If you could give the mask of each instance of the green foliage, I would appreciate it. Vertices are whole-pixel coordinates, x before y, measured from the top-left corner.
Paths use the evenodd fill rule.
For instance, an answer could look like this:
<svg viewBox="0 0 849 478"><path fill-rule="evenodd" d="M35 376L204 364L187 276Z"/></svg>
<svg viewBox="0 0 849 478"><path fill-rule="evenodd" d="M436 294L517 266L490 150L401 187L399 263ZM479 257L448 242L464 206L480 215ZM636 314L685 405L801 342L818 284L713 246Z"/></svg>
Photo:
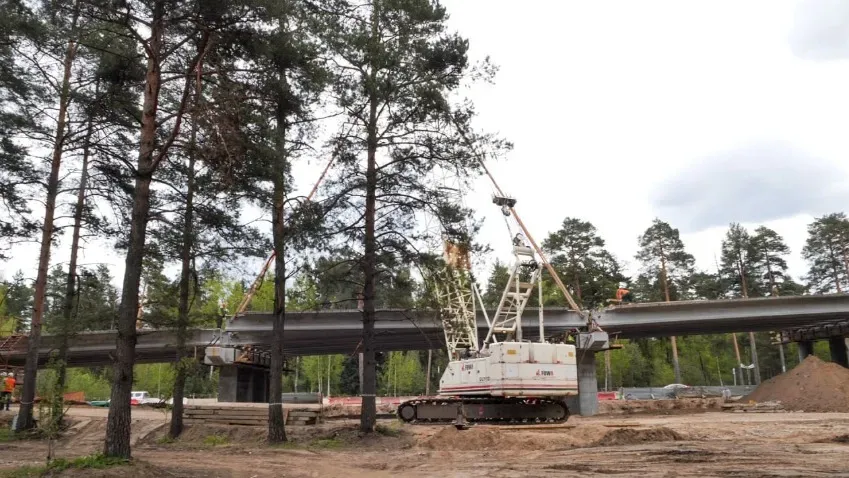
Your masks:
<svg viewBox="0 0 849 478"><path fill-rule="evenodd" d="M215 434L206 436L203 440L203 444L207 446L218 446L225 445L229 443L229 438L223 435Z"/></svg>
<svg viewBox="0 0 849 478"><path fill-rule="evenodd" d="M818 218L808 226L808 238L801 254L809 262L809 270L806 278L811 288L818 293L840 292L846 291L849 286L849 220L844 213L834 213Z"/></svg>
<svg viewBox="0 0 849 478"><path fill-rule="evenodd" d="M597 233L596 228L589 222L574 218L565 218L560 229L550 234L543 242L543 248L549 253L551 262L579 305L592 309L607 305L607 300L613 298L620 282L626 280L616 259L604 248L605 242ZM564 305L565 299L560 298L554 305Z"/></svg>
<svg viewBox="0 0 849 478"><path fill-rule="evenodd" d="M655 301L680 300L688 298L691 278L693 274L695 261L694 257L686 251L678 230L671 227L668 223L655 219L652 224L638 239L640 249L636 255L642 266L640 275L637 280L639 286L634 288L639 298L644 301Z"/></svg>
<svg viewBox="0 0 849 478"><path fill-rule="evenodd" d="M327 355L325 356L314 356L302 357L300 361L300 376L302 389L314 392L320 392L326 395L338 394L340 390L340 386L341 374L345 357L342 355ZM328 390L328 375L330 378L330 390Z"/></svg>
<svg viewBox="0 0 849 478"><path fill-rule="evenodd" d="M57 265L51 271L48 277L47 292L47 306L45 312L45 324L49 333L60 333L64 330L71 335L84 330L105 330L113 328L115 318L118 312L118 291L112 284L113 278L107 266L99 264L94 270L81 267L77 270L76 295L71 314L71 321L63 327L63 309L67 283L67 271L63 269L62 265Z"/></svg>
<svg viewBox="0 0 849 478"><path fill-rule="evenodd" d="M483 300L487 307L493 309L497 307L500 301L503 292L508 283L510 274L508 266L496 260L491 270L483 296Z"/></svg>
<svg viewBox="0 0 849 478"><path fill-rule="evenodd" d="M15 275L10 283L0 284L0 299L3 303L0 306L0 326L4 332L8 330L11 332L21 332L27 328L30 320L34 291L25 278L22 272L18 271Z"/></svg>
<svg viewBox="0 0 849 478"><path fill-rule="evenodd" d="M397 396L422 394L424 392L425 378L425 374L420 362L419 356L419 352L413 351L407 352L389 352L386 364L384 364L383 369L378 385L378 389L386 395L393 395Z"/></svg>
<svg viewBox="0 0 849 478"><path fill-rule="evenodd" d="M325 449L337 449L343 447L344 443L337 438L327 438L323 439L317 439L311 442L309 446L314 448Z"/></svg>

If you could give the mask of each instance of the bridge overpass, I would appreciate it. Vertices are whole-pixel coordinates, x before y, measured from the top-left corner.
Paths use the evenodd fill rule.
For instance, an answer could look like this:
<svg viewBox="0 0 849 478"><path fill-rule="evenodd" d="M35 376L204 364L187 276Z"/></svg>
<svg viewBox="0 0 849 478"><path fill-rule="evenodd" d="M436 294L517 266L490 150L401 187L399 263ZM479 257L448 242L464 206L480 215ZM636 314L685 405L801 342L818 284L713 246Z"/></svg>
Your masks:
<svg viewBox="0 0 849 478"><path fill-rule="evenodd" d="M611 337L632 338L756 331L774 331L849 319L849 294L661 303L629 304L592 312L591 316ZM356 310L329 310L325 311L287 313L284 351L291 356L327 354L352 354L358 351L361 338L361 313ZM441 326L434 311L400 310L378 310L376 326L376 350L424 350L444 347ZM222 336L215 330L196 329L189 332L187 343L192 354L202 359L205 347L211 344L264 346L270 344L272 316L268 313L251 312L228 323ZM71 339L69 362L71 366L102 365L111 363L115 345L115 331L100 331L79 333ZM139 363L173 361L176 339L174 332L169 330L139 331L136 351ZM573 311L561 308L544 308L545 335L586 327L585 321ZM0 349L0 359L14 366L23 365L26 353L26 340L22 339L7 349ZM526 309L523 321L524 339L538 340L538 310ZM41 364L46 363L49 355L58 345L57 337L45 335L39 354ZM482 339L488 326L480 313L477 324Z"/></svg>

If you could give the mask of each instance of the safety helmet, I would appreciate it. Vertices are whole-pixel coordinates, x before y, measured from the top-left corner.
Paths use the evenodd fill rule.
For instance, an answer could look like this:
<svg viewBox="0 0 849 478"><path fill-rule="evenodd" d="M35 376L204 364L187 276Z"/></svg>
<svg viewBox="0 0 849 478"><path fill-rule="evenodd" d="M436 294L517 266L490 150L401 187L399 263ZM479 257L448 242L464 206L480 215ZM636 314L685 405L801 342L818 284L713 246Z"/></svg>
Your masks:
<svg viewBox="0 0 849 478"><path fill-rule="evenodd" d="M624 282L620 282L619 284L619 288L626 288L627 286L628 285Z"/></svg>

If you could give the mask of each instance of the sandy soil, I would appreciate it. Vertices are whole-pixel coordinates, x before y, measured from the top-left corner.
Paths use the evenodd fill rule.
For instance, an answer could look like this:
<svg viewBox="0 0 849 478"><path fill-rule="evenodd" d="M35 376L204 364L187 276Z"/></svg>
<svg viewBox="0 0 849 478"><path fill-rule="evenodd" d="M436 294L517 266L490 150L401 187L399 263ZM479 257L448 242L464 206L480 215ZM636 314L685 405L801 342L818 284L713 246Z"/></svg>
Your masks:
<svg viewBox="0 0 849 478"><path fill-rule="evenodd" d="M166 443L160 439L165 432L163 416L146 418L134 414L133 433L135 466L116 469L67 471L60 476L126 477L131 476L225 477L492 477L539 476L711 476L738 477L795 476L849 476L849 413L728 413L709 411L692 414L572 417L567 424L534 426L499 426L479 425L463 432L447 426L402 425L393 420L380 420L382 434L364 438L359 437L353 420L338 420L311 427L289 427L293 443L278 447L265 446L263 428L194 426L176 443ZM101 450L106 421L101 417L74 414L77 423L55 447L58 456L73 457ZM47 451L46 442L17 441L0 444L0 472L24 465L42 464Z"/></svg>

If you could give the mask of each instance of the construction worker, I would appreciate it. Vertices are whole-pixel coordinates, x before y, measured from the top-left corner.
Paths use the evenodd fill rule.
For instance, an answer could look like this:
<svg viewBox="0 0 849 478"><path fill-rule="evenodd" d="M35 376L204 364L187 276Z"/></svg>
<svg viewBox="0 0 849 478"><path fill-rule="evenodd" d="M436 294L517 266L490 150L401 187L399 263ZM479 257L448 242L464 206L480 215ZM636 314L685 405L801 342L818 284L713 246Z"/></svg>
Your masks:
<svg viewBox="0 0 849 478"><path fill-rule="evenodd" d="M631 292L627 289L627 285L624 281L619 284L619 288L616 293L616 299L620 304L629 303L633 303L633 298Z"/></svg>
<svg viewBox="0 0 849 478"><path fill-rule="evenodd" d="M2 373L3 380L2 399L0 399L0 410L10 411L10 405L16 382L14 377L14 373L7 373Z"/></svg>

